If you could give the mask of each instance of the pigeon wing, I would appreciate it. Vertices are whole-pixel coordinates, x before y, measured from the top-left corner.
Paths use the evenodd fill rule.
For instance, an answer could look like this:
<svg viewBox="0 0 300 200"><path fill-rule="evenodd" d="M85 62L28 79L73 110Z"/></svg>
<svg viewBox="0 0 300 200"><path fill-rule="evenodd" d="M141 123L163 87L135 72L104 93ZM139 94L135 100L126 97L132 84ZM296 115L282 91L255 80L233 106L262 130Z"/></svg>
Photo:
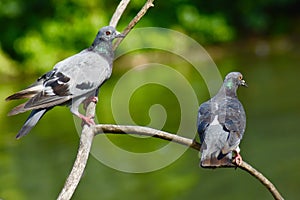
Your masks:
<svg viewBox="0 0 300 200"><path fill-rule="evenodd" d="M42 76L41 80L43 80L43 89L29 100L25 105L24 108L28 110L44 108L51 107L62 104L70 99L71 99L72 95L69 91L69 87L70 77L67 76L61 72L58 72L55 68L52 72L51 70L51 76L47 76L50 72L44 75L44 77Z"/></svg>
<svg viewBox="0 0 300 200"><path fill-rule="evenodd" d="M222 150L222 153L225 154L237 148L242 138L245 131L246 121L245 111L244 110L242 105L239 100L236 98L234 99L229 100L231 101L227 101L226 112L225 120L224 125L224 130L228 132L229 132L228 138L224 147Z"/></svg>
<svg viewBox="0 0 300 200"><path fill-rule="evenodd" d="M42 76L33 84L27 88L8 97L6 100L12 100L24 98L31 98L27 102L17 106L10 111L7 115L14 115L34 109L46 108L61 104L67 101L71 98L70 94L68 91L68 86L69 78L65 76L61 73L57 73L56 69L50 71Z"/></svg>
<svg viewBox="0 0 300 200"><path fill-rule="evenodd" d="M71 93L73 98L78 97L89 94L93 91L97 92L97 90L103 83L106 80L110 77L112 69L111 63L104 57L93 51L83 50L82 52L67 59L58 63L55 67L58 71L64 74L65 76L70 77L68 84L68 92Z"/></svg>
<svg viewBox="0 0 300 200"><path fill-rule="evenodd" d="M211 109L211 102L209 101L206 102L200 105L198 112L197 126L201 144L203 144L205 136L205 132L211 121L211 114L212 116Z"/></svg>

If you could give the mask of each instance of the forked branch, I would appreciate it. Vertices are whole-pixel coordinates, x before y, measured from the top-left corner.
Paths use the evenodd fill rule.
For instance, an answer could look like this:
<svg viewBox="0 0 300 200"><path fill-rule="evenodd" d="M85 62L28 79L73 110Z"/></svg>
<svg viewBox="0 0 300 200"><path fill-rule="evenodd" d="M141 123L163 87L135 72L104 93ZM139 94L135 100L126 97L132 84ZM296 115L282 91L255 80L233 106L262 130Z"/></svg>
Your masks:
<svg viewBox="0 0 300 200"><path fill-rule="evenodd" d="M89 125L84 125L82 131L80 138L80 142L78 151L75 162L74 161L73 167L57 199L58 200L70 200L75 191L79 183L83 173L86 166L90 151L94 136L93 132L93 128L88 126ZM125 35L135 26L138 21L142 18L149 8L153 6L153 0L147 0L147 1L141 10L128 26L123 33ZM116 27L120 18L125 10L130 0L122 0L116 10L110 22L110 25ZM95 103L92 102L87 105L86 112L86 116L95 116ZM122 40L118 41L114 44L114 49L116 49Z"/></svg>
<svg viewBox="0 0 300 200"><path fill-rule="evenodd" d="M147 0L147 1L138 13L131 21L122 33L126 36L138 22L146 13L148 9L154 6L153 2L155 1L153 0ZM120 44L124 38L118 38L114 44L113 49L115 50ZM111 22L112 24L112 21Z"/></svg>
<svg viewBox="0 0 300 200"><path fill-rule="evenodd" d="M60 200L70 200L77 187L86 166L92 143L95 135L100 134L133 134L150 136L169 141L175 142L179 144L188 146L198 151L200 150L200 144L192 139L185 138L177 135L162 131L146 127L134 126L108 125L98 125L91 127L84 125L82 131L80 138L80 142L78 152L72 170L68 177L62 190L57 199ZM259 172L246 162L242 162L242 164L238 167L246 171L259 180L263 183L265 187L269 190L275 199L282 200L283 198L275 187L264 175ZM123 32L124 35L127 35L140 19L142 18L149 8L153 6L153 0L147 0L144 6L129 24ZM110 25L116 27L120 18L125 10L130 0L122 0L116 10L110 22ZM86 116L95 116L95 103L91 102L86 109ZM118 47L122 40L122 38L115 42L114 49Z"/></svg>

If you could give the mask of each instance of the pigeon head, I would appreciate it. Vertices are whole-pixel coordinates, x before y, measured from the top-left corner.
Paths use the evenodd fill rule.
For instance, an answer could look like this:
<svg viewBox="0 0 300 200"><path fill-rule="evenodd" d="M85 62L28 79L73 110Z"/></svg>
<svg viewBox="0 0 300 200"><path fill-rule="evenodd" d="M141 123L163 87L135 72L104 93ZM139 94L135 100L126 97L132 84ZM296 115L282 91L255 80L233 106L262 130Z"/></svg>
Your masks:
<svg viewBox="0 0 300 200"><path fill-rule="evenodd" d="M239 86L243 86L247 87L247 85L245 81L244 79L243 81L243 75L239 72L232 72L228 74L225 78L224 83L224 87L227 89L232 90L236 90Z"/></svg>
<svg viewBox="0 0 300 200"><path fill-rule="evenodd" d="M114 27L110 26L104 26L106 27L102 27L99 31L91 47L91 49L93 49L102 43L103 45L107 46L107 45L104 44L111 44L109 45L110 47L113 40L113 39L121 37L124 37L124 35L117 31L116 30Z"/></svg>
<svg viewBox="0 0 300 200"><path fill-rule="evenodd" d="M106 27L102 27L99 31L95 40L95 42L97 41L101 42L99 41L111 41L116 38L120 37L124 37L124 35L117 31L116 30L114 27L110 26L104 26Z"/></svg>
<svg viewBox="0 0 300 200"><path fill-rule="evenodd" d="M93 43L89 49L89 50L94 51L105 54L110 54L109 56L113 57L112 48L112 41L116 38L120 37L124 37L124 35L118 32L114 27L110 26L105 26L100 29Z"/></svg>

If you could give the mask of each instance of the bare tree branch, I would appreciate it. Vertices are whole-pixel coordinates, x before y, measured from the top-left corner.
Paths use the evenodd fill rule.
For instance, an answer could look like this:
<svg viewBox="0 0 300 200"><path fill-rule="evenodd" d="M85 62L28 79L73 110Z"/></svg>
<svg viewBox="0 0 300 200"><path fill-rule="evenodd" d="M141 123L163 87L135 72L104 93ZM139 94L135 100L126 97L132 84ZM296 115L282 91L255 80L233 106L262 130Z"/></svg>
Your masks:
<svg viewBox="0 0 300 200"><path fill-rule="evenodd" d="M78 152L74 163L71 171L57 199L58 200L70 200L75 191L79 183L85 168L87 162L94 136L93 131L93 127L89 127L88 125L84 125L82 131L80 138L80 142ZM125 10L126 7L130 0L122 0L116 10L110 22L110 25L116 27L120 18ZM155 0L148 0L145 5L149 5L151 1L151 6L144 6L134 19L133 18L134 23L131 22L125 30L129 30L125 33L127 34L131 30L142 17L153 4L152 3ZM96 107L95 103L91 102L86 108L86 116L95 116L95 107ZM117 48L121 41L119 41L118 44L114 43L114 49Z"/></svg>
<svg viewBox="0 0 300 200"><path fill-rule="evenodd" d="M138 22L146 13L148 9L154 6L153 2L155 1L153 0L147 0L147 1L139 12L131 21L122 33L126 36ZM113 49L115 50L117 48L124 38L118 38L114 44Z"/></svg>
<svg viewBox="0 0 300 200"><path fill-rule="evenodd" d="M115 27L117 27L118 21L119 23L120 18L124 12L127 6L130 1L131 0L122 0L119 4L110 21L109 25Z"/></svg>
<svg viewBox="0 0 300 200"><path fill-rule="evenodd" d="M177 135L147 127L137 126L128 126L104 124L99 124L94 127L94 131L95 135L103 133L125 134L133 134L137 135L150 136L178 143L179 144L185 145L195 149L199 151L200 149L200 144L197 142L191 139L185 138Z"/></svg>
<svg viewBox="0 0 300 200"><path fill-rule="evenodd" d="M272 182L268 180L265 176L250 165L247 163L243 161L241 165L238 167L246 171L253 176L259 180L270 192L274 198L274 199L278 200L282 200L284 199L276 188L272 183Z"/></svg>
<svg viewBox="0 0 300 200"><path fill-rule="evenodd" d="M130 134L150 136L178 143L192 148L198 151L199 151L201 147L199 143L192 139L185 138L177 135L162 131L151 128L138 126L126 126L118 125L103 124L99 125L94 126L94 135L106 133L117 134ZM237 167L247 172L256 178L270 191L274 198L275 199L279 200L283 200L283 198L280 194L278 190L276 188L265 176L255 169L250 165L244 161L239 166L235 163L233 162L236 166Z"/></svg>
<svg viewBox="0 0 300 200"><path fill-rule="evenodd" d="M67 200L71 199L72 196L76 189L81 178L87 163L88 158L94 136L94 133L93 128L89 127L88 125L84 124L80 138L80 142L78 151L75 162L74 161L73 167L68 177L62 190L57 199L58 200ZM92 102L86 107L86 115L89 116L94 116L95 114L95 108L96 104Z"/></svg>

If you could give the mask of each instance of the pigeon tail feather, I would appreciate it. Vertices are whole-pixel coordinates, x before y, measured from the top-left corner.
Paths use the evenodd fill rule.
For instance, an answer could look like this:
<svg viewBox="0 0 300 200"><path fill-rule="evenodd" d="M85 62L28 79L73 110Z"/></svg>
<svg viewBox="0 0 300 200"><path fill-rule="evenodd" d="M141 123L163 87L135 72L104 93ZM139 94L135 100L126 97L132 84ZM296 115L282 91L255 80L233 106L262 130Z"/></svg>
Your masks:
<svg viewBox="0 0 300 200"><path fill-rule="evenodd" d="M5 99L6 101L22 99L26 98L30 98L34 96L42 90L43 86L39 84L34 84L32 85L27 88L16 93L12 95L11 95Z"/></svg>
<svg viewBox="0 0 300 200"><path fill-rule="evenodd" d="M33 97L36 93L36 91L29 91L31 92L27 91L21 91L19 92L14 94L10 96L5 99L6 101L15 100L27 98L29 98Z"/></svg>
<svg viewBox="0 0 300 200"><path fill-rule="evenodd" d="M26 103L22 103L24 104L21 104L12 109L7 115L10 116L16 115L20 113L26 112L28 110L24 108L24 107Z"/></svg>
<svg viewBox="0 0 300 200"><path fill-rule="evenodd" d="M30 131L37 123L46 112L52 108L44 108L46 109L41 109L33 110L26 121L23 126L19 132L16 137L16 139L18 139L24 136L30 132Z"/></svg>
<svg viewBox="0 0 300 200"><path fill-rule="evenodd" d="M200 163L200 166L204 168L209 168L226 167L235 167L235 166L232 162L232 158L231 154L227 154L223 156L223 157L219 159L219 156L217 158L214 154L210 154L212 155L202 155ZM222 153L218 154L220 155Z"/></svg>

